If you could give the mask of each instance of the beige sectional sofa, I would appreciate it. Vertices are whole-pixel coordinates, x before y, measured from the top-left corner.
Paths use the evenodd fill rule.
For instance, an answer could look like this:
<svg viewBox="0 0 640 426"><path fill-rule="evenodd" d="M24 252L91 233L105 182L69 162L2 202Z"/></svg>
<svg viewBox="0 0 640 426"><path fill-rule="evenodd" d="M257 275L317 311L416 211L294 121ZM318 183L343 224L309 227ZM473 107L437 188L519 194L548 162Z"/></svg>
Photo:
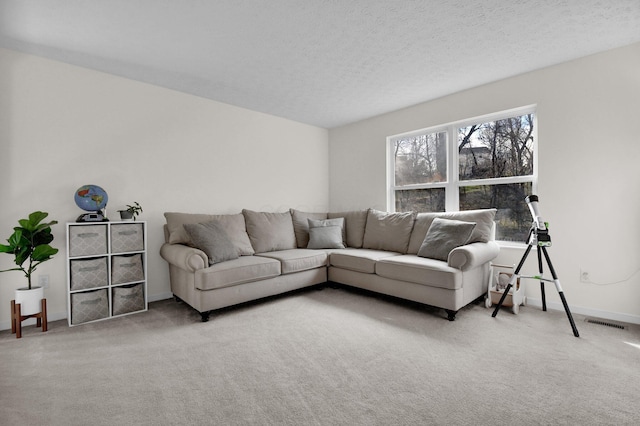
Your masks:
<svg viewBox="0 0 640 426"><path fill-rule="evenodd" d="M331 282L360 288L442 308L446 311L449 320L454 320L458 310L487 293L491 261L499 254L499 247L494 240L494 209L444 213L387 213L373 209L332 213L310 213L292 209L286 212L276 213L245 210L238 214L218 215L166 212L165 241L159 253L169 264L171 289L174 295L197 310L204 321L208 320L210 311L237 304L302 288Z"/></svg>

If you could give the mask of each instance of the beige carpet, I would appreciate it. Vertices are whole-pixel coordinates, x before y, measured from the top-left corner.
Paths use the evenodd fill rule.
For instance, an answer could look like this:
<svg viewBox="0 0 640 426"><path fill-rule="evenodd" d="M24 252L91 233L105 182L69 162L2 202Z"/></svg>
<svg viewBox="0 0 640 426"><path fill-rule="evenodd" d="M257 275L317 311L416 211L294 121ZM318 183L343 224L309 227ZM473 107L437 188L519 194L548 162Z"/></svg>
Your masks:
<svg viewBox="0 0 640 426"><path fill-rule="evenodd" d="M581 337L575 339L564 312L543 312L533 307L522 307L518 316L505 309L495 319L482 303L461 310L455 322L446 321L443 311L349 290L328 288L300 292L219 312L207 323L200 323L198 314L183 304L169 300L152 303L148 312L71 328L63 321L52 322L47 334L29 326L19 341L7 331L0 332L0 424L5 425L365 425L419 424L424 425L556 425L640 425L640 326L629 326L623 330L585 322L582 316L574 315Z"/></svg>

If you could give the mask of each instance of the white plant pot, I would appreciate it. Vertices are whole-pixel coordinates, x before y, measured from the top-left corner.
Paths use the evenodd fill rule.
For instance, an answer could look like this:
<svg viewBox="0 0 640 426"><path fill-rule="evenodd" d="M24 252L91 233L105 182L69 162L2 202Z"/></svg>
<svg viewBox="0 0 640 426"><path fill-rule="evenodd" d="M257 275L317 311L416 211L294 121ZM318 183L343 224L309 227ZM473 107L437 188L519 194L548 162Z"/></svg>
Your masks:
<svg viewBox="0 0 640 426"><path fill-rule="evenodd" d="M44 287L34 287L30 289L26 288L20 288L15 291L15 303L21 305L21 315L24 316L36 314L41 312L41 301L44 297Z"/></svg>

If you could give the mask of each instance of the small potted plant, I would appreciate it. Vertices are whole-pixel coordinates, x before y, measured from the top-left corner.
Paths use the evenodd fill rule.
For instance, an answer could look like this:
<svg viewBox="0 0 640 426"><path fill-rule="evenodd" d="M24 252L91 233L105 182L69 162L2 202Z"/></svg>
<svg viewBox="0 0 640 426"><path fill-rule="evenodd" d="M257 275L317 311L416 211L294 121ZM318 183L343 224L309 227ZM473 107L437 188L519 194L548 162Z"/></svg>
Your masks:
<svg viewBox="0 0 640 426"><path fill-rule="evenodd" d="M138 215L143 212L142 208L138 202L134 202L134 204L132 205L127 205L127 209L123 210L119 210L120 216L122 220L135 220Z"/></svg>
<svg viewBox="0 0 640 426"><path fill-rule="evenodd" d="M30 214L28 219L20 219L18 222L20 226L14 227L14 233L7 239L8 245L0 244L0 253L13 254L16 267L0 271L0 272L15 271L22 271L28 282L28 287L16 289L15 298L16 303L21 303L21 315L32 315L40 312L41 308L40 302L44 297L44 291L43 287L32 286L32 274L40 264L51 259L59 250L49 245L55 239L51 232L51 225L57 224L58 221L42 222L49 214L45 212L37 211Z"/></svg>

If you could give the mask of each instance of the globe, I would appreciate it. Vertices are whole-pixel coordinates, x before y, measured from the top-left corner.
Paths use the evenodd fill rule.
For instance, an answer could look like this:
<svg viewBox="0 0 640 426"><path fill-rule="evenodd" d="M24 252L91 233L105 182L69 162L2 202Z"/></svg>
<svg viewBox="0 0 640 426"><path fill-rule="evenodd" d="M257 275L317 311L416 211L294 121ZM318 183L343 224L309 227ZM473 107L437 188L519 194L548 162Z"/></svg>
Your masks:
<svg viewBox="0 0 640 426"><path fill-rule="evenodd" d="M76 190L74 197L75 202L82 210L93 212L102 210L107 205L108 199L107 193L100 187L96 185L84 185Z"/></svg>

